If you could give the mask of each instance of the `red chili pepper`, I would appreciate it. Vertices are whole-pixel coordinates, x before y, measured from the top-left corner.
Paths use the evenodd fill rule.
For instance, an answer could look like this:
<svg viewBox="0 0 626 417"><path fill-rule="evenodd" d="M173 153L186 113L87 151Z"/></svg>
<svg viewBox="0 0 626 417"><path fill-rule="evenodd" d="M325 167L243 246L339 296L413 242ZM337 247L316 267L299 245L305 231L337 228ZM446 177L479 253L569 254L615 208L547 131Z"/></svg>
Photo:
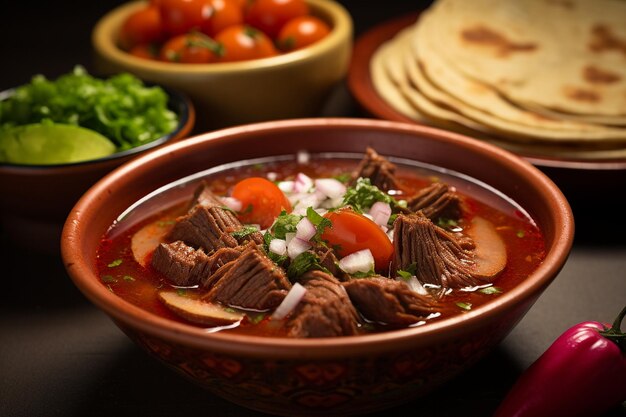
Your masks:
<svg viewBox="0 0 626 417"><path fill-rule="evenodd" d="M588 417L599 416L626 400L626 334L619 329L626 312L625 306L610 329L598 322L584 322L574 326L561 335L540 358L535 361L519 379L496 411L493 417Z"/></svg>

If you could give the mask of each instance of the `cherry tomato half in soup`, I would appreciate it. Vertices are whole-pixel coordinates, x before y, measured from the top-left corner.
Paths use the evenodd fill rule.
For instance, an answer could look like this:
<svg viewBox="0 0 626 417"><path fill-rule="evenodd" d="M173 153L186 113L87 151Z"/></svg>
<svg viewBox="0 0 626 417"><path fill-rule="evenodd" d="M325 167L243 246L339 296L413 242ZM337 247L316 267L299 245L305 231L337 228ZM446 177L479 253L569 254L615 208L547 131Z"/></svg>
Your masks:
<svg viewBox="0 0 626 417"><path fill-rule="evenodd" d="M245 14L245 21L250 25L262 31L272 38L276 37L283 26L291 19L309 14L309 10L308 6L304 0L252 0L246 9Z"/></svg>
<svg viewBox="0 0 626 417"><path fill-rule="evenodd" d="M223 46L223 54L218 61L223 62L229 62L249 60L269 57L277 55L278 53L271 40L262 32L254 28L244 25L235 25L227 28L219 33L214 40Z"/></svg>
<svg viewBox="0 0 626 417"><path fill-rule="evenodd" d="M344 257L352 253L365 249L370 249L375 261L375 267L378 272L387 272L393 255L393 246L389 238L383 230L373 221L349 208L346 208L326 213L324 216L331 221L332 227L326 228L322 234L321 239L328 242L328 245L337 249L338 257Z"/></svg>
<svg viewBox="0 0 626 417"><path fill-rule="evenodd" d="M243 180L237 183L234 187L231 195L242 203L242 208L238 216L241 222L245 224L259 224L262 229L270 227L276 217L285 209L288 213L292 210L290 202L282 191L272 182L264 178L258 177L251 177Z"/></svg>
<svg viewBox="0 0 626 417"><path fill-rule="evenodd" d="M277 40L277 44L282 51L291 51L300 49L310 45L318 41L326 36L330 33L330 28L325 22L318 18L313 16L302 16L291 20L284 25L279 34Z"/></svg>

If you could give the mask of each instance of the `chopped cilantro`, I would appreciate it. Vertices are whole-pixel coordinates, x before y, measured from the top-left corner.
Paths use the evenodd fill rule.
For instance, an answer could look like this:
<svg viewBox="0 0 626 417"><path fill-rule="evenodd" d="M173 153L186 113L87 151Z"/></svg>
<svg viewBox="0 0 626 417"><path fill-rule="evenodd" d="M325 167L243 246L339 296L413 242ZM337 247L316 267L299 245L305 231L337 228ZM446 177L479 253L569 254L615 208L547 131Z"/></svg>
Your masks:
<svg viewBox="0 0 626 417"><path fill-rule="evenodd" d="M114 283L118 281L111 275L102 275L101 278L102 281L106 283Z"/></svg>
<svg viewBox="0 0 626 417"><path fill-rule="evenodd" d="M157 226L161 227L165 227L166 226L175 224L177 222L174 220L170 220L166 221L159 221L157 222Z"/></svg>
<svg viewBox="0 0 626 417"><path fill-rule="evenodd" d="M502 291L499 287L489 286L491 287L482 288L478 290L478 292L489 295L502 293Z"/></svg>
<svg viewBox="0 0 626 417"><path fill-rule="evenodd" d="M253 233L260 231L257 227L253 226L244 226L240 229L236 231L232 232L231 231L231 236L238 240L242 239Z"/></svg>
<svg viewBox="0 0 626 417"><path fill-rule="evenodd" d="M365 278L372 277L377 275L374 270L369 270L371 271L363 272L357 272L349 275L352 277L355 278Z"/></svg>
<svg viewBox="0 0 626 417"><path fill-rule="evenodd" d="M398 216L398 214L396 213L392 214L391 214L387 223L389 226L393 226L393 224Z"/></svg>
<svg viewBox="0 0 626 417"><path fill-rule="evenodd" d="M182 296L186 296L187 294L187 293L186 289L182 288L178 288L176 292L178 294L176 295Z"/></svg>
<svg viewBox="0 0 626 417"><path fill-rule="evenodd" d="M456 305L462 309L467 311L471 310L472 305L471 303L457 302Z"/></svg>
<svg viewBox="0 0 626 417"><path fill-rule="evenodd" d="M332 177L335 179L345 184L349 183L352 179L352 175L349 173L343 173Z"/></svg>
<svg viewBox="0 0 626 417"><path fill-rule="evenodd" d="M525 236L525 232L522 230L518 230L516 234L517 237L519 238L523 238Z"/></svg>
<svg viewBox="0 0 626 417"><path fill-rule="evenodd" d="M354 186L348 188L344 196L343 205L349 205L356 211L361 213L366 209L370 208L375 202L380 201L394 206L398 203L390 196L371 183L370 178L359 178Z"/></svg>
<svg viewBox="0 0 626 417"><path fill-rule="evenodd" d="M311 252L306 251L302 253L293 259L289 266L287 270L287 274L290 279L293 279L298 277L310 270L321 270L325 272L329 271L319 263L320 261L317 255Z"/></svg>
<svg viewBox="0 0 626 417"><path fill-rule="evenodd" d="M447 229L457 227L458 225L457 221L453 219L441 217L437 219L437 225L442 228Z"/></svg>
<svg viewBox="0 0 626 417"><path fill-rule="evenodd" d="M303 217L298 215L292 214L287 214L287 212L283 210L276 219L272 229L273 234L275 238L285 239L286 233L296 233L296 226Z"/></svg>
<svg viewBox="0 0 626 417"><path fill-rule="evenodd" d="M416 276L417 272L417 268L416 263L411 263L411 264L407 266L405 270L397 270L397 275L403 279L406 280L410 279L412 276Z"/></svg>
<svg viewBox="0 0 626 417"><path fill-rule="evenodd" d="M122 259L117 259L106 265L110 268L118 266L121 264L122 264Z"/></svg>
<svg viewBox="0 0 626 417"><path fill-rule="evenodd" d="M124 281L130 282L135 281L135 278L129 275L124 275L123 278Z"/></svg>
<svg viewBox="0 0 626 417"><path fill-rule="evenodd" d="M250 323L254 324L258 324L260 322L265 318L265 314L261 313L257 314L248 313L247 316L248 319Z"/></svg>
<svg viewBox="0 0 626 417"><path fill-rule="evenodd" d="M307 208L306 216L311 223L316 227L316 233L312 240L318 240L319 238L326 228L332 228L332 223L329 219L322 216L318 213L311 207Z"/></svg>

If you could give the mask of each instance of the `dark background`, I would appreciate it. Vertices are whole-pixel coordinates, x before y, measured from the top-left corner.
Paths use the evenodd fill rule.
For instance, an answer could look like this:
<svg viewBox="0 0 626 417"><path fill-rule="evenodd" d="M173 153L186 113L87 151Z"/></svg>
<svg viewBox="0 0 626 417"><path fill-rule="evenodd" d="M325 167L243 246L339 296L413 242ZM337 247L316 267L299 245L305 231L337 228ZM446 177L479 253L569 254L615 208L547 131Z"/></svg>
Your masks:
<svg viewBox="0 0 626 417"><path fill-rule="evenodd" d="M58 257L33 253L15 247L0 233L0 263L3 267L4 295L0 308L0 416L85 416L137 415L162 416L176 415L261 416L215 397L179 377L143 353L102 313L88 302L70 282ZM432 395L377 415L489 416L520 373L542 353L559 334L572 325L585 320L611 321L626 302L626 253L623 190L592 198L582 190L567 195L572 203L577 225L577 235L571 257L560 275L516 328L494 352L467 372ZM92 71L90 33L97 19L123 1L65 1L50 2L6 1L0 2L0 90L28 82L33 75L41 73L52 79L79 64ZM421 8L419 2L397 1L378 2L342 1L354 19L356 37L381 22ZM366 116L351 98L344 84L338 87L342 108L337 115ZM626 411L620 407L605 417L625 417Z"/></svg>

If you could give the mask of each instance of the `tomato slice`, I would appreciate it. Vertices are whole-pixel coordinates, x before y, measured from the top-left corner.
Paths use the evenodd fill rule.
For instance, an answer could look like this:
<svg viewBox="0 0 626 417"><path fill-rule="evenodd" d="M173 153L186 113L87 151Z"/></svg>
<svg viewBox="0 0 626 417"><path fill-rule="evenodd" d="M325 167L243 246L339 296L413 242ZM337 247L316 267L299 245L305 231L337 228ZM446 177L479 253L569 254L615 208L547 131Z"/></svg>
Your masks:
<svg viewBox="0 0 626 417"><path fill-rule="evenodd" d="M238 213L238 217L243 223L250 224L258 224L264 229L268 228L283 210L290 212L292 208L290 203L283 192L272 182L264 178L258 177L250 177L239 182L234 186L231 196L242 202L242 211Z"/></svg>
<svg viewBox="0 0 626 417"><path fill-rule="evenodd" d="M321 239L327 241L330 246L336 248L337 253L340 258L363 249L370 249L375 261L375 269L380 272L386 273L393 256L393 246L390 240L384 231L373 221L349 208L347 208L327 213L323 216L327 218L332 222L332 227L326 228L322 234Z"/></svg>

